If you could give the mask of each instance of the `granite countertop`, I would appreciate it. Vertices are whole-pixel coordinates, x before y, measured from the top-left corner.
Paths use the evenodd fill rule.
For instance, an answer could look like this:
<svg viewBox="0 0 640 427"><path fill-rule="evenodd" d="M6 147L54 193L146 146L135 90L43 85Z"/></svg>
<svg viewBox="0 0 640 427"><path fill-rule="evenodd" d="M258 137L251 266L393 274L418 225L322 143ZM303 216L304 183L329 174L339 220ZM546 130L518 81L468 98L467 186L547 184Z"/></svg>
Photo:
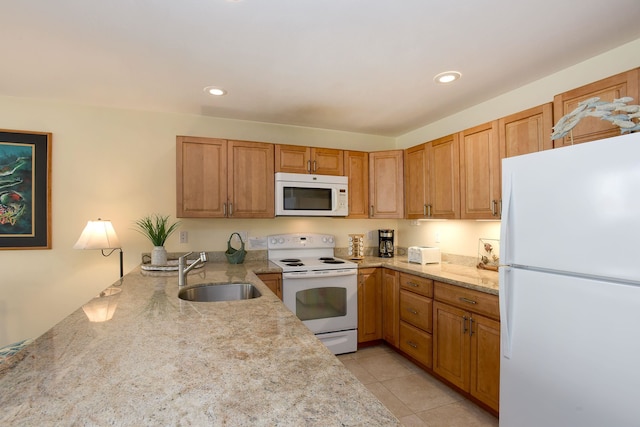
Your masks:
<svg viewBox="0 0 640 427"><path fill-rule="evenodd" d="M369 256L358 262L359 268L376 267L381 267L390 268L399 271L471 289L494 295L498 295L499 285L499 276L497 272L488 270L482 270L475 267L461 265L444 262L437 264L430 264L422 265L414 263L409 263L406 256L398 256L390 258L371 257Z"/></svg>
<svg viewBox="0 0 640 427"><path fill-rule="evenodd" d="M255 261L239 265L211 263L189 275L188 284L211 282L252 282L263 295L253 300L207 303L186 302L178 299L177 274L144 272L138 267L113 286L123 290L117 294L117 307L112 320L92 324L81 307L24 349L24 359L0 374L0 425L126 425L341 426L356 425L379 426L399 425L398 421L282 303L252 272L280 272L268 261Z"/></svg>

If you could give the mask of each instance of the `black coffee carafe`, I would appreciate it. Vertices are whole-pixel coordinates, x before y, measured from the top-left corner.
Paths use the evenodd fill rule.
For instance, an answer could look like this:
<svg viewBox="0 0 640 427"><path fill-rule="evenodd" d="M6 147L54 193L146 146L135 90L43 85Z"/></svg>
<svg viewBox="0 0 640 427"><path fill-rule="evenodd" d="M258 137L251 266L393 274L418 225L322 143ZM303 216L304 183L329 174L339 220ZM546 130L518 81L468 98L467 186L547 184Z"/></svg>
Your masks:
<svg viewBox="0 0 640 427"><path fill-rule="evenodd" d="M378 229L379 239L379 257L390 258L394 256L394 230L390 229Z"/></svg>

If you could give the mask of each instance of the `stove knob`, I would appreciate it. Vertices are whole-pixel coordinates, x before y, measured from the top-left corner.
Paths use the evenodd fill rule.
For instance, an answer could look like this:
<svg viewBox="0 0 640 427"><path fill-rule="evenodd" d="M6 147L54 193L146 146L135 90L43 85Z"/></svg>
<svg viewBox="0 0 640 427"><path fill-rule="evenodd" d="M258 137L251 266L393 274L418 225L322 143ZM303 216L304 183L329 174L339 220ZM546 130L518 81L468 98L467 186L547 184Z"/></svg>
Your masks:
<svg viewBox="0 0 640 427"><path fill-rule="evenodd" d="M278 239L278 243L283 244L285 241L285 239L281 237L281 238Z"/></svg>
<svg viewBox="0 0 640 427"><path fill-rule="evenodd" d="M332 237L328 237L328 239L327 239L329 243L333 243L334 242L334 238Z"/></svg>

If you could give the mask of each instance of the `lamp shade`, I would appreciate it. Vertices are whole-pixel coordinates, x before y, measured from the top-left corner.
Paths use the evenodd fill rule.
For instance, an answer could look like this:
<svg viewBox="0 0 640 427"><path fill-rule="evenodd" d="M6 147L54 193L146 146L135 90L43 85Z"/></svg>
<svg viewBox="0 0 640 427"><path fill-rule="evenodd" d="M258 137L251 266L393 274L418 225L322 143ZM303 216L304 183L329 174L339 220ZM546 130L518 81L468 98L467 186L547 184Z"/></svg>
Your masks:
<svg viewBox="0 0 640 427"><path fill-rule="evenodd" d="M75 249L106 249L121 248L119 240L111 222L112 221L98 219L98 220L88 222L81 235L73 247Z"/></svg>

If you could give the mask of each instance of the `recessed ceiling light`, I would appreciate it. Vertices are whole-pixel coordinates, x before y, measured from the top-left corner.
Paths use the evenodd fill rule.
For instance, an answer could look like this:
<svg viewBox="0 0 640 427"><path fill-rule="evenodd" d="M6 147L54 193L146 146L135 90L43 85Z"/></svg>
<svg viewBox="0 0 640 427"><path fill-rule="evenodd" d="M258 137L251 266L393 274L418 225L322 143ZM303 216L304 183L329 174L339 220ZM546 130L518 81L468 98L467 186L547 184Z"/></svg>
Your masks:
<svg viewBox="0 0 640 427"><path fill-rule="evenodd" d="M450 83L454 81L459 79L461 77L461 73L456 71L447 71L438 74L434 77L434 81L437 83L445 84Z"/></svg>
<svg viewBox="0 0 640 427"><path fill-rule="evenodd" d="M204 91L209 94L215 96L222 96L226 94L227 93L224 89L214 86L209 86L204 88Z"/></svg>

